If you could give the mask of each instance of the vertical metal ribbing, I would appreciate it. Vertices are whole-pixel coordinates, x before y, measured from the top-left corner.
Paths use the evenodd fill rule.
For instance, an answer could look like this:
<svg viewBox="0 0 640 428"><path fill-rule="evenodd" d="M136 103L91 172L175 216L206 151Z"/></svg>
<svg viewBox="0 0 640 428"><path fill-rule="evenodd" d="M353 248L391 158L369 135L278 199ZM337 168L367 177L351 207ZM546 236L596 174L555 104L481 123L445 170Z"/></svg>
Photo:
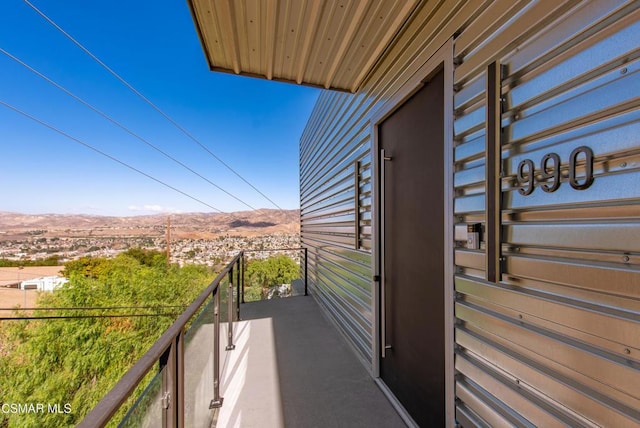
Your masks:
<svg viewBox="0 0 640 428"><path fill-rule="evenodd" d="M354 247L356 250L360 248L360 161L356 160L354 162L354 172L355 194L355 198L354 210L355 214L354 219L354 226L355 238Z"/></svg>
<svg viewBox="0 0 640 428"><path fill-rule="evenodd" d="M486 167L486 215L485 232L486 254L486 280L496 283L501 280L501 253L500 248L501 244L500 233L501 193L501 65L497 60L488 65L487 72L486 103L486 147L485 151Z"/></svg>

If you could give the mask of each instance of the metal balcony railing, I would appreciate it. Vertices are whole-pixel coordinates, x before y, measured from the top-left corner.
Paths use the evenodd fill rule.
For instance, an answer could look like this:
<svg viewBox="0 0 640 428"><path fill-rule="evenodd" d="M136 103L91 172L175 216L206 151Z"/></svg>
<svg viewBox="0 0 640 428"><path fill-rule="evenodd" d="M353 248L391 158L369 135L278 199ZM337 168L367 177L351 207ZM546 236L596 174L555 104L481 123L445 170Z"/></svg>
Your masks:
<svg viewBox="0 0 640 428"><path fill-rule="evenodd" d="M78 426L87 428L102 427L108 425L122 427L160 427L209 426L214 419L216 409L223 405L223 398L220 394L220 381L225 353L220 351L220 337L227 335L226 351L234 350L234 323L240 320L240 302L244 300L245 273L247 262L246 253L270 252L279 250L245 250L237 254L202 293L189 306L142 357L125 374L106 396L92 409ZM122 407L131 402L130 397L143 381L153 374L154 366L157 372L126 414L120 421L112 420ZM287 248L278 251L302 253L299 262L301 275L304 279L304 294L307 295L307 248Z"/></svg>

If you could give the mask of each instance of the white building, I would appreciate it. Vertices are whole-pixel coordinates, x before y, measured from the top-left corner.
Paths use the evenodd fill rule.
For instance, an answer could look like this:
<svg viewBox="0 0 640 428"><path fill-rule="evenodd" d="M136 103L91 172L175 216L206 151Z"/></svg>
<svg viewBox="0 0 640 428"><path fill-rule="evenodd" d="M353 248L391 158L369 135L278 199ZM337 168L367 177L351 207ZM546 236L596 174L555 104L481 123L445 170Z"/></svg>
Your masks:
<svg viewBox="0 0 640 428"><path fill-rule="evenodd" d="M23 290L31 289L35 289L39 291L52 291L58 288L67 282L68 282L68 279L62 277L56 276L46 276L22 281L20 284L20 288Z"/></svg>

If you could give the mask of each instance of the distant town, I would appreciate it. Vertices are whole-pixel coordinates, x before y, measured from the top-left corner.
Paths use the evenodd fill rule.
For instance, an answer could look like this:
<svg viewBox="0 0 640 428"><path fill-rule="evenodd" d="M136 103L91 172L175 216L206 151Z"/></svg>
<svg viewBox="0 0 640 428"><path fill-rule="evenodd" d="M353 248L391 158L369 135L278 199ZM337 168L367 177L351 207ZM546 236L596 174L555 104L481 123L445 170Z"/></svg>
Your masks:
<svg viewBox="0 0 640 428"><path fill-rule="evenodd" d="M219 266L234 256L241 250L269 250L299 247L299 210L270 210L264 209L235 213L209 214L203 213L126 217L107 217L80 215L34 215L0 212L0 259L14 261L57 260L60 264L83 257L112 257L131 248L152 249L162 251L169 249L171 263L182 265L187 263ZM269 253L250 253L251 258L265 258Z"/></svg>
<svg viewBox="0 0 640 428"><path fill-rule="evenodd" d="M167 245L166 237L94 237L80 238L56 237L50 238L40 237L36 234L27 240L0 240L0 259L18 261L23 260L42 260L52 257L57 257L60 263L84 257L112 257L130 248L140 248L166 251ZM171 262L183 265L187 263L216 266L221 264L233 257L241 250L270 250L299 247L300 243L299 234L286 233L252 236L223 235L212 239L182 239L170 240L169 248ZM251 254L251 258L263 258L268 256L268 252Z"/></svg>

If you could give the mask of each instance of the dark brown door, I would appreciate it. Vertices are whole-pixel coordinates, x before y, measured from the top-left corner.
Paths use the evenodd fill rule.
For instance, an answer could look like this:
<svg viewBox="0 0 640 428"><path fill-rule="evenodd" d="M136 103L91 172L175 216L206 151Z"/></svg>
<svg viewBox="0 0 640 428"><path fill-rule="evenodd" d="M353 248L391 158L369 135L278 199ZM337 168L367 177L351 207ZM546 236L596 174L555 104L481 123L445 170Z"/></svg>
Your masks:
<svg viewBox="0 0 640 428"><path fill-rule="evenodd" d="M444 125L444 76L442 70L434 76L414 95L379 126L379 144L388 160L379 160L385 164L380 169L383 188L381 198L381 234L381 262L384 268L384 295L381 322L381 344L385 347L380 366L382 379L419 425L426 427L443 426L445 422L444 381L445 370L444 329L444 179L443 175Z"/></svg>

